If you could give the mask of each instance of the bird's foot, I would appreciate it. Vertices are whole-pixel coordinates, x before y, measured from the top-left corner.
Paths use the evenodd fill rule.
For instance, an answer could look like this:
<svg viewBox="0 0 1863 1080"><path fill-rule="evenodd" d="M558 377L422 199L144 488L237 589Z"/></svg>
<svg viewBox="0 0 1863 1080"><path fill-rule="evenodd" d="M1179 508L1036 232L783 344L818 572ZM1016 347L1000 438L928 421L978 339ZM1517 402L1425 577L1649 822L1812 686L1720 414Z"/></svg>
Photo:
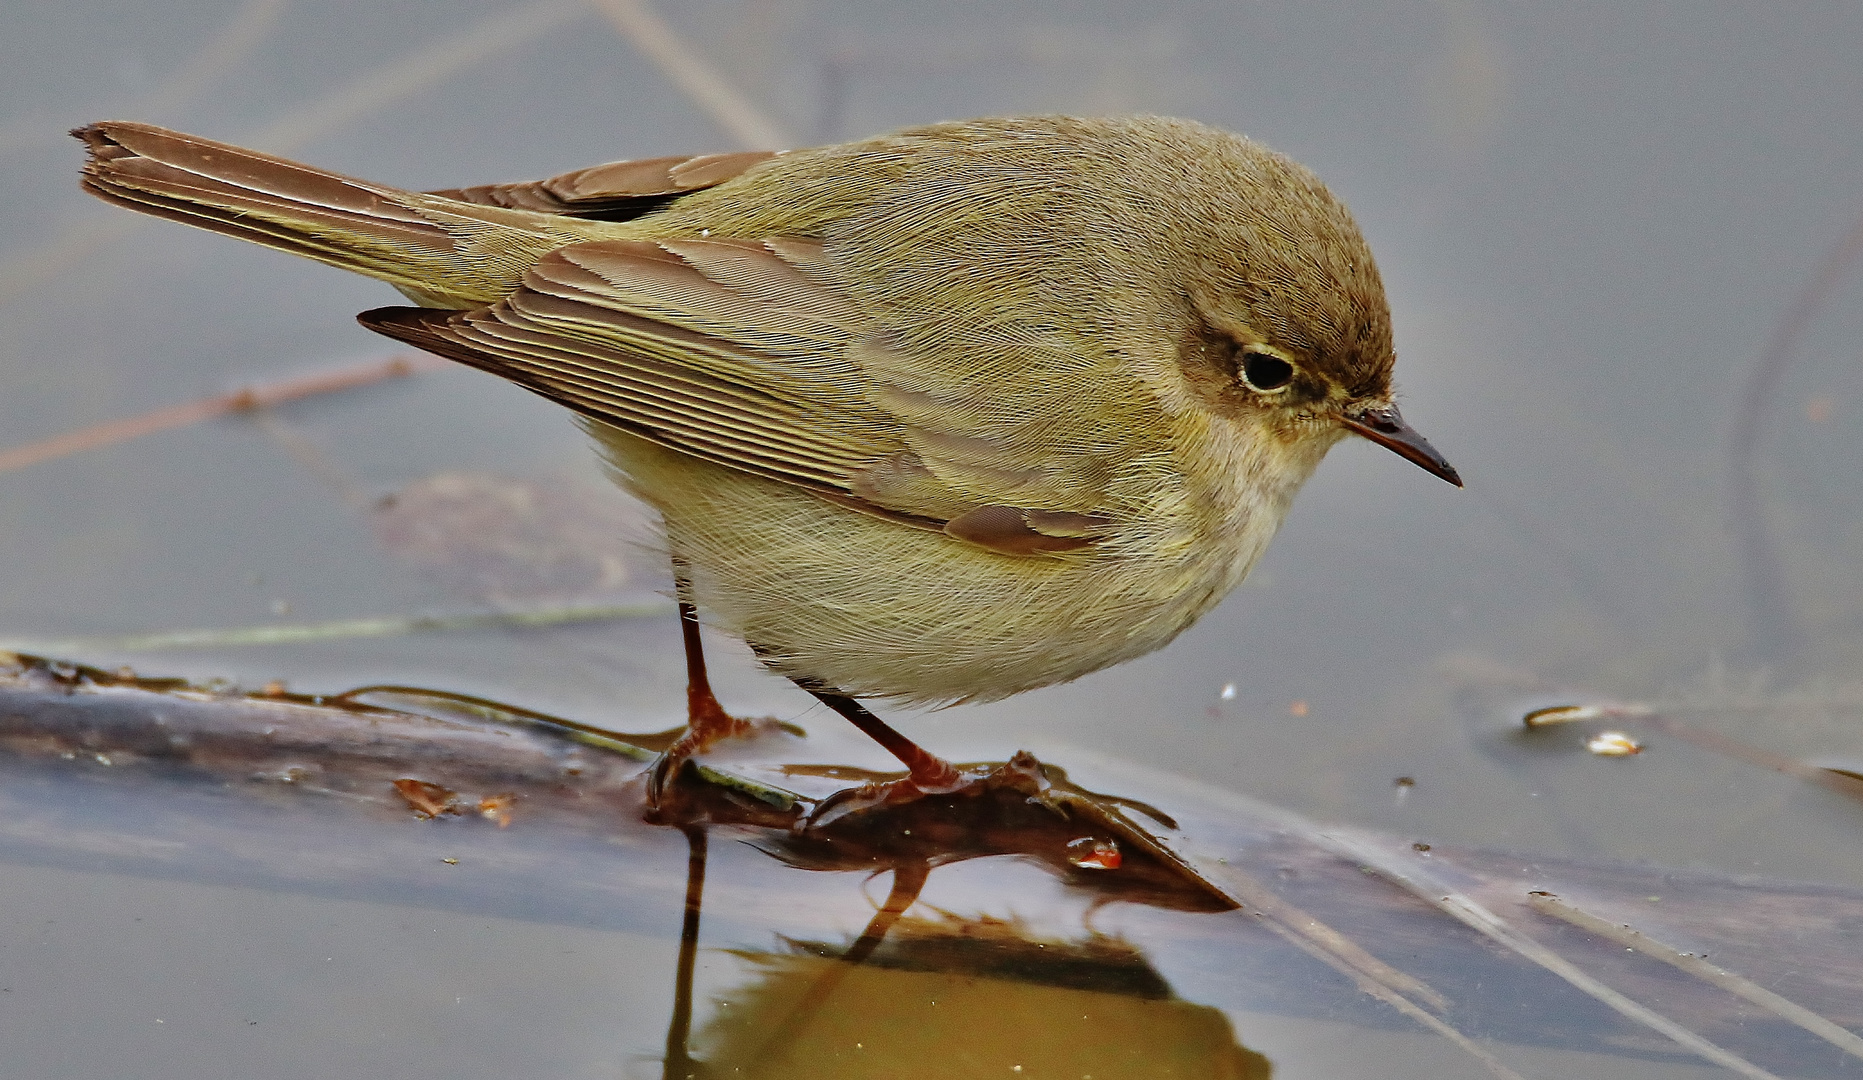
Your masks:
<svg viewBox="0 0 1863 1080"><path fill-rule="evenodd" d="M991 855L1029 856L1066 874L1085 875L1109 895L1157 897L1192 910L1227 910L1237 902L1176 850L1176 821L1159 809L1138 800L1091 790L1071 780L1066 771L1023 751L1002 763L967 764L952 768L937 782L840 766L785 766L789 777L865 781L837 789L814 802L812 810L791 819L785 838L755 843L761 849L796 866L814 869L868 869L917 862L932 865Z"/></svg>
<svg viewBox="0 0 1863 1080"><path fill-rule="evenodd" d="M933 757L940 770L898 778L880 779L832 793L795 826L800 833L820 835L829 832L861 831L870 823L878 826L889 817L883 813L932 798L943 804L989 799L1083 826L1107 844L1088 844L1083 857L1070 859L1078 865L1100 868L1116 865L1121 844L1156 851L1156 839L1130 815L1134 811L1167 829L1177 827L1170 817L1146 803L1088 790L1070 781L1065 771L1044 764L1028 751L1020 751L1005 763L958 768Z"/></svg>
<svg viewBox="0 0 1863 1080"><path fill-rule="evenodd" d="M685 732L656 756L646 769L646 797L649 808L659 808L673 780L688 760L707 751L720 742L754 735L764 725L728 714L708 691L689 694L689 723Z"/></svg>
<svg viewBox="0 0 1863 1080"><path fill-rule="evenodd" d="M997 770L981 767L963 770L940 758L928 756L919 767L904 777L874 781L837 791L821 801L797 826L802 831L819 830L841 820L902 805L932 796L959 796L969 793L980 793L981 788Z"/></svg>

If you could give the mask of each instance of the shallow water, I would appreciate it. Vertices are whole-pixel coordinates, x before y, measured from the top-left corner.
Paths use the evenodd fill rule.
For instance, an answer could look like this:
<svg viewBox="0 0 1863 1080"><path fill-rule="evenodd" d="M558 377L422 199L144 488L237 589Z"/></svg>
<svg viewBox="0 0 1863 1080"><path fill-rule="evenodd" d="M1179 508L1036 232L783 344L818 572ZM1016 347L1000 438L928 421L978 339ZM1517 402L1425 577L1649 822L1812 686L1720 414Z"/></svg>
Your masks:
<svg viewBox="0 0 1863 1080"><path fill-rule="evenodd" d="M1078 747L1246 793L1314 817L1447 842L1863 886L1862 807L1793 779L1656 736L1630 759L1585 755L1576 730L1527 743L1514 733L1523 708L1577 695L1660 703L1688 722L1794 757L1863 762L1863 587L1858 470L1863 464L1863 271L1843 276L1802 330L1754 458L1789 622L1757 619L1725 495L1735 406L1774 325L1863 206L1863 78L1854 60L1863 12L1725 3L1511 9L1477 3L893 5L717 1L662 7L673 28L744 87L798 145L957 116L1037 110L1183 113L1249 133L1313 166L1352 206L1377 253L1395 308L1405 413L1464 473L1461 493L1368 446L1345 444L1323 465L1252 581L1168 650L1118 669L996 705L899 718L906 731L957 757L1003 757L1023 742ZM392 353L349 316L395 298L376 283L105 207L77 191L71 126L106 116L150 120L414 188L540 176L601 160L733 148L733 140L597 15L538 8L561 24L535 36L497 35L471 63L396 87L377 76L507 8L481 3L300 3L16 6L0 12L0 181L0 448L258 382ZM636 938L194 883L8 867L4 966L59 973L65 990L15 1017L0 1075L192 1074L193 1047L235 1038L272 1064L344 1046L343 1071L421 1075L434 1045L455 1045L450 1074L595 1075L658 1067L661 998L630 1021L630 958L665 969L673 938ZM469 604L383 546L356 504L445 471L596 481L597 467L563 413L492 378L457 369L186 428L0 475L0 637L29 641L461 610ZM653 617L618 625L158 652L95 649L82 660L326 692L370 681L437 685L639 730L673 723L683 702L673 624ZM1291 1026L1246 1039L1286 1076L1444 1075L1433 1042L1399 1053L1389 1031ZM280 1015L317 1016L317 1029L284 1036L217 1012L167 1057L124 1035L155 999L223 977ZM721 640L713 650L727 703L818 727L840 723ZM445 1012L469 985L495 986L527 1008ZM1608 1058L1600 1075L1693 1075ZM1579 1059L1546 1058L1540 1072L1586 1076ZM654 571L637 561L634 593L651 596Z"/></svg>

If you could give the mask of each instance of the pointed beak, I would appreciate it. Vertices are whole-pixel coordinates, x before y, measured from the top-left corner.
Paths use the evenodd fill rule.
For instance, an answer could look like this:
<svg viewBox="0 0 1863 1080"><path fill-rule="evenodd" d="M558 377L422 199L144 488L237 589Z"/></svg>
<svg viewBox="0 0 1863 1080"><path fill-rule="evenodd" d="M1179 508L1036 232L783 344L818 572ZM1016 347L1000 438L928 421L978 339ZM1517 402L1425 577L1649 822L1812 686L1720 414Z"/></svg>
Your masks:
<svg viewBox="0 0 1863 1080"><path fill-rule="evenodd" d="M1464 486L1457 471L1422 435L1406 423L1395 406L1384 405L1342 415L1341 422L1350 430L1394 452L1429 472L1458 487Z"/></svg>

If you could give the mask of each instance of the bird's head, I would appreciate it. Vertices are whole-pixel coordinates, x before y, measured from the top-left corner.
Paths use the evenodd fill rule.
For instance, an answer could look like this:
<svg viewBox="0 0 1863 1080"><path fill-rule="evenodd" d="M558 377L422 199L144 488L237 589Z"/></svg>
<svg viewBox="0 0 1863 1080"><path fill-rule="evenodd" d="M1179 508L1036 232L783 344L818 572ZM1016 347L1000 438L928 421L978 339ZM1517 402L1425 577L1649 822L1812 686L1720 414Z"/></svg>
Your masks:
<svg viewBox="0 0 1863 1080"><path fill-rule="evenodd" d="M1216 191L1201 204L1211 209L1198 228L1181 230L1177 238L1194 270L1183 277L1191 327L1180 351L1187 373L1215 408L1291 441L1329 446L1347 432L1367 438L1459 487L1457 470L1403 419L1393 399L1392 375L1395 359L1389 309L1375 261L1348 211L1309 170L1250 141L1231 136L1218 144L1217 161L1206 164L1202 182Z"/></svg>

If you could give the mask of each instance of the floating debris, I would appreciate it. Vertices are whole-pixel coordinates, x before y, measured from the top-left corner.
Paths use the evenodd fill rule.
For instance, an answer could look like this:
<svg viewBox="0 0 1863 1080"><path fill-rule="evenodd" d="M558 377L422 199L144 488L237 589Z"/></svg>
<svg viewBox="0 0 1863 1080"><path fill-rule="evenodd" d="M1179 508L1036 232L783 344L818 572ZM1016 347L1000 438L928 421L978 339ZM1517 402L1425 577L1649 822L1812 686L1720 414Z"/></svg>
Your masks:
<svg viewBox="0 0 1863 1080"><path fill-rule="evenodd" d="M1555 724L1605 719L1611 715L1602 706L1577 704L1562 704L1532 710L1525 714L1522 721L1527 728L1536 728Z"/></svg>
<svg viewBox="0 0 1863 1080"><path fill-rule="evenodd" d="M457 793L440 785L411 778L401 778L394 781L393 786L418 816L424 818L434 818L444 814L458 814Z"/></svg>
<svg viewBox="0 0 1863 1080"><path fill-rule="evenodd" d="M501 829L509 826L512 820L512 809L516 802L516 796L512 794L502 794L481 799L477 807L478 813L483 817L496 823Z"/></svg>
<svg viewBox="0 0 1863 1080"><path fill-rule="evenodd" d="M1609 757L1624 757L1638 754L1643 751L1644 746L1623 732L1610 731L1597 734L1585 742L1586 749L1595 755Z"/></svg>

